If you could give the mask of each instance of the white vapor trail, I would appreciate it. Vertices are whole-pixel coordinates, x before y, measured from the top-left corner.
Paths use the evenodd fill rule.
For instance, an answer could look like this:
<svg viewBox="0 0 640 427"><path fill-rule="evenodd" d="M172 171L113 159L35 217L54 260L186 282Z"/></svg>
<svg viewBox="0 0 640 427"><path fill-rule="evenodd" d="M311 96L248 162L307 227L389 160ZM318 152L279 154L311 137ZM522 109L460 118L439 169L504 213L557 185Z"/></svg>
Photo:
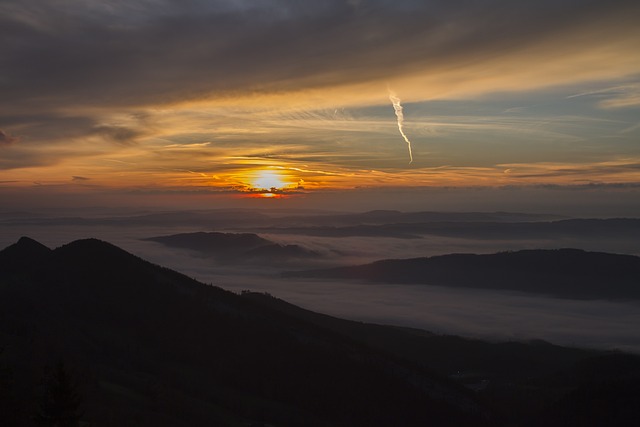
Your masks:
<svg viewBox="0 0 640 427"><path fill-rule="evenodd" d="M411 164L413 162L411 142L404 132L403 127L404 116L403 113L403 108L401 104L401 99L390 89L388 89L389 94L389 98L393 105L394 110L397 117L397 122L399 131L402 136L406 142L408 146L409 155L410 159L409 163Z"/></svg>

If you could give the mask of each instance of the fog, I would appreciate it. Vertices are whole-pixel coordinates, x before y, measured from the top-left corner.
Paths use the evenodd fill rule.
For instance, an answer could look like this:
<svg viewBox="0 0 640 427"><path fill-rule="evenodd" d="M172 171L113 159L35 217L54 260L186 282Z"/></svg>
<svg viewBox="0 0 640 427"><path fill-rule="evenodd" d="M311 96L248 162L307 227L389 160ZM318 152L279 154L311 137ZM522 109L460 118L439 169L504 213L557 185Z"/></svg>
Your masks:
<svg viewBox="0 0 640 427"><path fill-rule="evenodd" d="M247 290L266 292L307 309L339 317L375 323L416 327L442 334L453 334L497 341L542 339L552 343L571 346L626 350L640 353L640 331L634 325L640 325L640 301L581 301L509 292L466 289L453 289L435 286L415 285L371 284L281 278L280 273L284 270L362 263L385 258L405 258L459 252L489 253L504 250L549 247L577 247L631 253L635 250L626 243L616 246L616 242L560 241L492 241L437 237L409 239L361 237L339 238L260 234L266 238L281 243L301 245L322 254L318 259L278 264L218 263L213 259L185 250L166 247L158 243L140 240L147 237L204 230L197 226L146 227L15 225L0 225L0 246L4 248L26 235L54 248L77 239L93 237L107 241L149 261L174 269L198 280L236 292Z"/></svg>
<svg viewBox="0 0 640 427"><path fill-rule="evenodd" d="M636 328L629 326L640 324L640 302L581 301L544 297L515 293L467 289L451 289L437 286L366 284L356 283L245 278L237 281L233 278L211 277L228 289L238 291L245 289L267 292L307 309L339 317L375 323L415 327L442 334L450 334L487 339L494 341L543 339L553 343L571 346L626 350L640 352L640 334Z"/></svg>

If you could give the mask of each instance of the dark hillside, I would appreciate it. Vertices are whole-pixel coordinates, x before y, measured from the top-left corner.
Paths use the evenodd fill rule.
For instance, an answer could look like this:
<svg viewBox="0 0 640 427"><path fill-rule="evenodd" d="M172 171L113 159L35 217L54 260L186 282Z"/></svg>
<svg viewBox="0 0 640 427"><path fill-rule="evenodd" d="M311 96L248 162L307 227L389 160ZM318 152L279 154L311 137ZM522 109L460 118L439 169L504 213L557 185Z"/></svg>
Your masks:
<svg viewBox="0 0 640 427"><path fill-rule="evenodd" d="M43 263L47 261L52 252L50 249L36 241L27 237L21 237L19 241L0 252L0 270L5 278L12 273L23 273L30 268Z"/></svg>
<svg viewBox="0 0 640 427"><path fill-rule="evenodd" d="M586 241L603 240L613 240L621 242L632 242L640 237L640 219L630 218L586 219L569 219L553 221L546 221L523 218L517 222L483 218L472 214L465 220L459 215L446 214L434 215L429 218L424 217L424 221L413 221L414 214L395 218L388 218L388 222L367 221L364 217L360 223L336 224L321 222L308 224L292 221L274 226L253 228L252 230L267 233L293 234L329 237L347 237L356 236L410 238L414 239L429 236L440 236L454 238L489 240L548 240L573 239Z"/></svg>
<svg viewBox="0 0 640 427"><path fill-rule="evenodd" d="M607 416L621 426L640 416L640 358L636 356L565 348L542 342L522 343L491 343L411 329L347 321L305 310L267 295L247 292L239 295L197 282L181 274L149 263L112 245L93 239L77 241L52 251L28 238L0 252L0 409L0 425L32 426L47 386L45 367L58 367L61 360L81 399L82 420L92 426L183 426L204 425L341 426L578 425L589 426L602 425Z"/></svg>
<svg viewBox="0 0 640 427"><path fill-rule="evenodd" d="M454 336L439 335L416 329L363 323L341 319L305 310L266 294L246 293L242 295L273 309L285 312L366 344L378 350L415 363L425 365L442 375L449 377L477 392L479 398L495 410L496 425L523 426L579 426L632 425L640 416L640 356L615 352L608 352L561 347L542 341L493 343Z"/></svg>
<svg viewBox="0 0 640 427"><path fill-rule="evenodd" d="M282 426L313 426L454 425L482 423L479 413L486 413L467 391L419 366L368 348L360 343L302 319L269 308L213 286L204 285L182 275L144 261L108 243L92 239L76 241L48 253L27 240L0 252L0 266L24 258L22 274L0 270L0 347L4 348L2 363L10 367L15 379L13 393L22 404L13 407L23 425L31 425L39 394L43 368L64 361L79 381L87 421L96 426L144 425L167 426L268 424Z"/></svg>
<svg viewBox="0 0 640 427"><path fill-rule="evenodd" d="M545 294L568 298L589 299L605 298L618 299L640 299L640 257L585 251L574 249L553 250L526 250L515 252L505 252L486 255L458 254L398 260L384 260L365 265L285 273L285 277L300 277L360 280L389 283L424 284L447 286L507 290Z"/></svg>

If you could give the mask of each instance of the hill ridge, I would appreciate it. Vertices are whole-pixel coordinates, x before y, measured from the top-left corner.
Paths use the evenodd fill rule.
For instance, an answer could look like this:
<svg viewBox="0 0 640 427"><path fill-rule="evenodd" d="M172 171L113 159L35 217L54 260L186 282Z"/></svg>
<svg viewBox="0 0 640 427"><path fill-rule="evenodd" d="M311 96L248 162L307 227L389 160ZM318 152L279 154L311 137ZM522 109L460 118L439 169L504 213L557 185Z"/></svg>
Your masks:
<svg viewBox="0 0 640 427"><path fill-rule="evenodd" d="M358 279L371 282L424 284L489 289L508 290L547 294L568 298L589 299L605 298L622 299L640 299L640 257L600 252L593 252L570 248L557 249L532 249L484 254L450 254L416 258L379 260L369 264L302 271L290 271L282 273L284 277L298 277L336 279Z"/></svg>
<svg viewBox="0 0 640 427"><path fill-rule="evenodd" d="M398 416L403 425L418 426L431 419L437 425L448 426L483 419L477 414L485 411L473 396L448 379L437 377L428 369L390 358L353 340L289 314L260 305L229 291L200 283L181 274L150 263L111 244L97 239L81 239L56 248L46 262L27 265L17 273L0 270L0 346L8 349L4 356L22 377L36 379L43 365L56 363L59 358L82 368L90 380L85 393L90 404L87 412L95 421L140 412L145 425L161 426L188 425L248 425L258 422L280 425L343 426L387 425ZM38 385L26 380L20 387L27 401L36 399ZM175 423L175 414L181 414L182 423ZM0 260L5 257L8 249L0 250ZM439 398L430 397L431 389Z"/></svg>

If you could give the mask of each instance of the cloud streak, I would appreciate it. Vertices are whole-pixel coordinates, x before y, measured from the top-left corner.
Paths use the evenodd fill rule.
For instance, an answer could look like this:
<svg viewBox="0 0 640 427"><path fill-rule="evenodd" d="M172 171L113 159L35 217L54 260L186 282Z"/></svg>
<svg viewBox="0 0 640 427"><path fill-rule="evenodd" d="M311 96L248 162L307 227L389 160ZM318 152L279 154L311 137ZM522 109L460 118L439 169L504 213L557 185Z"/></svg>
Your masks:
<svg viewBox="0 0 640 427"><path fill-rule="evenodd" d="M397 120L398 129L401 135L405 141L408 147L409 161L410 164L413 163L413 158L412 151L411 142L405 133L403 128L404 120L403 108L401 104L401 99L390 89L388 89L389 94L389 98L392 103Z"/></svg>

